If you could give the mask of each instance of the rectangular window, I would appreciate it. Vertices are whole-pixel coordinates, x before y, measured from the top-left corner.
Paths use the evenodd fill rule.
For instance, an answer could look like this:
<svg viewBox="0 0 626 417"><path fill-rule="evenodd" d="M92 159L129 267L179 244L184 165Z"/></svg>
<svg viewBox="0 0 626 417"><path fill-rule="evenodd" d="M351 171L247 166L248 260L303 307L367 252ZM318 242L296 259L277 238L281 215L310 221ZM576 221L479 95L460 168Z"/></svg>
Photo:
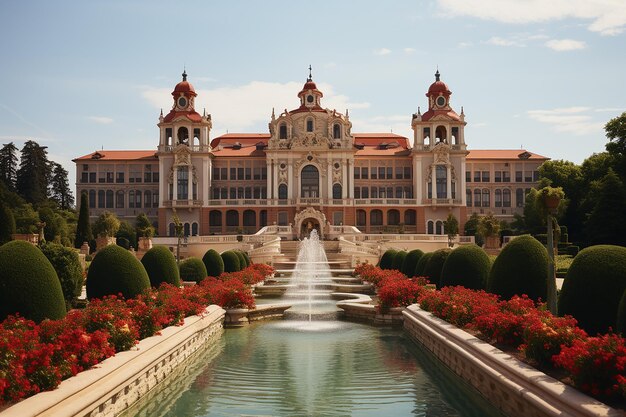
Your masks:
<svg viewBox="0 0 626 417"><path fill-rule="evenodd" d="M480 182L481 180L481 172L479 171L474 171L474 182Z"/></svg>
<svg viewBox="0 0 626 417"><path fill-rule="evenodd" d="M219 180L220 178L220 172L219 168L213 167L212 172L213 180Z"/></svg>
<svg viewBox="0 0 626 417"><path fill-rule="evenodd" d="M523 172L521 171L516 171L515 176L515 181L518 182L522 182L523 174Z"/></svg>
<svg viewBox="0 0 626 417"><path fill-rule="evenodd" d="M373 167L371 174L371 179L377 179L377 170L374 168Z"/></svg>
<svg viewBox="0 0 626 417"><path fill-rule="evenodd" d="M412 177L411 171L411 167L405 167L403 168L404 174L404 179L411 179Z"/></svg>
<svg viewBox="0 0 626 417"><path fill-rule="evenodd" d="M231 168L230 169L230 175L229 180L231 180L232 181L237 179L236 177L237 173L237 169L233 167Z"/></svg>
<svg viewBox="0 0 626 417"><path fill-rule="evenodd" d="M189 176L188 167L179 167L177 171L177 200L188 200L188 184Z"/></svg>
<svg viewBox="0 0 626 417"><path fill-rule="evenodd" d="M145 165L144 170L144 182L151 182L152 180L152 165Z"/></svg>
<svg viewBox="0 0 626 417"><path fill-rule="evenodd" d="M369 197L369 188L367 187L363 187L361 190L362 194L361 198L364 199L368 199Z"/></svg>
<svg viewBox="0 0 626 417"><path fill-rule="evenodd" d="M495 171L494 176L494 181L498 183L501 182L501 171Z"/></svg>
<svg viewBox="0 0 626 417"><path fill-rule="evenodd" d="M239 180L243 180L244 178L244 168L237 168L237 179Z"/></svg>
<svg viewBox="0 0 626 417"><path fill-rule="evenodd" d="M490 180L490 175L489 171L482 171L482 182L489 182Z"/></svg>
<svg viewBox="0 0 626 417"><path fill-rule="evenodd" d="M252 178L252 169L248 167L246 167L245 170L245 180L251 180Z"/></svg>
<svg viewBox="0 0 626 417"><path fill-rule="evenodd" d="M129 182L134 183L141 183L142 178L141 175L141 165L130 165L129 170Z"/></svg>
<svg viewBox="0 0 626 417"><path fill-rule="evenodd" d="M393 179L393 168L391 167L387 167L386 172L386 178L389 179Z"/></svg>
<svg viewBox="0 0 626 417"><path fill-rule="evenodd" d="M89 173L87 172L82 172L81 179L81 183L87 183L88 181Z"/></svg>
<svg viewBox="0 0 626 417"><path fill-rule="evenodd" d="M364 179L368 179L368 167L363 167L361 170L361 178Z"/></svg>
<svg viewBox="0 0 626 417"><path fill-rule="evenodd" d="M533 181L535 182L539 181L539 172L535 170L534 172L533 170Z"/></svg>
<svg viewBox="0 0 626 417"><path fill-rule="evenodd" d="M436 175L437 199L443 199L447 198L447 168L442 165L436 165Z"/></svg>
<svg viewBox="0 0 626 417"><path fill-rule="evenodd" d="M255 167L253 170L253 179L256 180L260 180L261 178L261 168L259 167Z"/></svg>
<svg viewBox="0 0 626 417"><path fill-rule="evenodd" d="M372 187L371 190L371 197L374 198L378 198L378 188L374 187Z"/></svg>
<svg viewBox="0 0 626 417"><path fill-rule="evenodd" d="M220 199L228 199L228 189L225 187L224 187L220 189Z"/></svg>
<svg viewBox="0 0 626 417"><path fill-rule="evenodd" d="M359 199L361 198L360 193L361 195L360 191L360 187L355 187L354 192L354 197L355 199Z"/></svg>
<svg viewBox="0 0 626 417"><path fill-rule="evenodd" d="M96 173L94 172L90 172L89 175L89 182L91 183L95 183L96 181Z"/></svg>
<svg viewBox="0 0 626 417"><path fill-rule="evenodd" d="M261 178L262 180L266 180L267 178L267 168L266 166L261 168Z"/></svg>
<svg viewBox="0 0 626 417"><path fill-rule="evenodd" d="M220 179L223 180L228 180L228 169L224 167L225 168L220 168Z"/></svg>
<svg viewBox="0 0 626 417"><path fill-rule="evenodd" d="M395 178L398 179L403 179L403 172L402 167L396 167L395 174Z"/></svg>
<svg viewBox="0 0 626 417"><path fill-rule="evenodd" d="M509 182L511 181L510 176L510 172L508 171L503 171L502 174L502 182Z"/></svg>
<svg viewBox="0 0 626 417"><path fill-rule="evenodd" d="M466 171L465 176L466 174L466 182L471 182L471 171Z"/></svg>
<svg viewBox="0 0 626 417"><path fill-rule="evenodd" d="M531 171L525 171L525 182L532 182L533 180L533 172Z"/></svg>
<svg viewBox="0 0 626 417"><path fill-rule="evenodd" d="M380 179L384 179L385 177L385 168L383 167L379 167L378 170L378 178Z"/></svg>
<svg viewBox="0 0 626 417"><path fill-rule="evenodd" d="M118 171L116 174L116 183L124 183L124 181L125 173L122 171Z"/></svg>
<svg viewBox="0 0 626 417"><path fill-rule="evenodd" d="M360 179L360 174L361 168L359 167L355 167L354 172L354 179Z"/></svg>
<svg viewBox="0 0 626 417"><path fill-rule="evenodd" d="M105 181L106 176L104 171L99 171L98 174L98 182L100 183L104 183Z"/></svg>

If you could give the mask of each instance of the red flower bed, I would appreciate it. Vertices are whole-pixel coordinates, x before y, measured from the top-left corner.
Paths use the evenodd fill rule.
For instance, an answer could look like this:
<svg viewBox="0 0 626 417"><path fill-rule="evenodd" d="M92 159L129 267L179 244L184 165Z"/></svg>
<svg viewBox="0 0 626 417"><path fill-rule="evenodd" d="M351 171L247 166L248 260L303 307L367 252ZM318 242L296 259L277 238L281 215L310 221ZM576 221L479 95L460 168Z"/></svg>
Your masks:
<svg viewBox="0 0 626 417"><path fill-rule="evenodd" d="M389 308L419 303L421 308L459 327L479 332L479 336L487 341L509 346L519 350L527 360L544 368L559 367L565 370L575 387L596 397L605 398L626 397L626 340L618 335L611 334L589 338L585 331L577 327L575 319L570 316L556 317L546 310L545 304L537 303L525 296L516 296L508 300L500 300L498 296L481 291L471 290L461 287L445 287L439 290L426 287L423 279L408 278L397 271L382 270L372 265L364 264L355 268L355 274L375 284L378 289L379 307L382 311Z"/></svg>
<svg viewBox="0 0 626 417"><path fill-rule="evenodd" d="M272 267L261 264L254 264L238 273L224 274L218 279L209 277L198 285L181 288L164 283L158 289L152 289L134 299L125 300L120 297L112 296L97 300L92 300L84 310L72 310L61 320L46 320L38 325L32 321L12 316L0 323L0 405L10 402L15 402L44 390L54 389L63 380L93 366L118 352L129 349L141 339L154 335L164 328L173 325L182 325L185 317L202 313L208 304L217 304L225 308L255 307L250 285L259 282L275 271Z"/></svg>

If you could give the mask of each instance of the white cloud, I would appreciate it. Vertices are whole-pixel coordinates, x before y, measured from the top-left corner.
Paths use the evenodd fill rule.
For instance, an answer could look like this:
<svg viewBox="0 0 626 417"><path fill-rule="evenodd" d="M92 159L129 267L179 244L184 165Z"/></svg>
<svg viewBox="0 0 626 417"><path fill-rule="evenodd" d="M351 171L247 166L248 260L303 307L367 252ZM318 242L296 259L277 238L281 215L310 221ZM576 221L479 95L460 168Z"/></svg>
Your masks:
<svg viewBox="0 0 626 417"><path fill-rule="evenodd" d="M528 116L532 119L550 125L554 131L562 133L569 133L577 135L596 134L601 133L605 122L601 121L597 121L592 118L590 114L594 110L588 107L576 106L575 107L561 108L546 110L531 110L527 112Z"/></svg>
<svg viewBox="0 0 626 417"><path fill-rule="evenodd" d="M114 120L112 118L103 116L88 116L87 119L98 124L109 124L113 123Z"/></svg>
<svg viewBox="0 0 626 417"><path fill-rule="evenodd" d="M625 111L624 108L599 108L594 110L596 112L621 112Z"/></svg>
<svg viewBox="0 0 626 417"><path fill-rule="evenodd" d="M267 124L270 119L272 107L278 116L285 108L290 110L299 107L297 94L302 88L303 84L299 82L276 83L257 81L253 81L245 85L221 87L212 89L196 89L197 95L195 107L200 114L205 107L208 113L212 113L213 127L212 136L220 135L227 130L231 132L245 132L252 128L264 127L262 131L267 132ZM340 111L367 108L371 105L367 102L353 102L345 95L336 93L332 85L323 83L317 83L318 90L323 91L322 106ZM141 96L156 108L163 108L166 115L172 105L171 88L157 88L149 86L141 86Z"/></svg>
<svg viewBox="0 0 626 417"><path fill-rule="evenodd" d="M616 35L623 32L626 27L626 2L621 0L483 0L437 0L442 16L470 16L486 20L492 20L505 23L521 24L545 22L570 18L588 21L588 30L605 35Z"/></svg>
<svg viewBox="0 0 626 417"><path fill-rule="evenodd" d="M501 37L495 36L486 41L487 45L488 44L499 46L503 46L507 47L510 46L521 47L525 47L526 45L522 40L518 39L510 39L512 38L506 39Z"/></svg>
<svg viewBox="0 0 626 417"><path fill-rule="evenodd" d="M385 48L381 48L381 49L374 50L374 54L377 55L382 56L390 54L392 51L389 49Z"/></svg>
<svg viewBox="0 0 626 417"><path fill-rule="evenodd" d="M568 51L584 49L587 47L585 42L569 39L553 39L546 42L545 46L556 51Z"/></svg>
<svg viewBox="0 0 626 417"><path fill-rule="evenodd" d="M365 118L361 118L357 115L351 117L351 121L356 128L355 130L353 127L353 132L360 133L387 133L391 132L408 138L410 143L412 143L413 135L411 127L411 114L405 114L403 115L383 115Z"/></svg>
<svg viewBox="0 0 626 417"><path fill-rule="evenodd" d="M404 48L404 50L403 50L405 54L412 54L416 52L416 49L414 48L406 47L408 48Z"/></svg>
<svg viewBox="0 0 626 417"><path fill-rule="evenodd" d="M460 48L464 48L471 47L473 44L470 42L460 42L457 46Z"/></svg>

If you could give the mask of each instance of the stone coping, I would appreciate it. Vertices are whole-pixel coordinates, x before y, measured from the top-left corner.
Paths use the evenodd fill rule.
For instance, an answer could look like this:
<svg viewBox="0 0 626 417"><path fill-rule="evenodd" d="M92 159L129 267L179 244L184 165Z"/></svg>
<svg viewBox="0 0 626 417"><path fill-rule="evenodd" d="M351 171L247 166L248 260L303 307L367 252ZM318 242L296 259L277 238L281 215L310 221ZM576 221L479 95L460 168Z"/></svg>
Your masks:
<svg viewBox="0 0 626 417"><path fill-rule="evenodd" d="M404 308L391 308L388 312L383 314L379 313L378 309L376 305L371 304L372 300L370 296L362 294L348 293L331 293L332 297L343 300L336 303L337 307L343 310L346 318L359 321L363 321L379 325L401 325L404 318L402 312Z"/></svg>
<svg viewBox="0 0 626 417"><path fill-rule="evenodd" d="M284 316L284 312L292 306L288 304L268 304L266 305L260 305L253 309L242 308L228 309L226 310L224 324L227 327L241 327L253 321L263 320L277 318L281 318Z"/></svg>
<svg viewBox="0 0 626 417"><path fill-rule="evenodd" d="M416 304L406 308L403 313L405 317L404 324L405 330L411 337L430 351L451 370L475 388L495 406L508 416L523 417L534 416L611 417L624 416L624 412L612 408L545 374L487 343L421 309Z"/></svg>
<svg viewBox="0 0 626 417"><path fill-rule="evenodd" d="M222 332L225 311L220 306L212 305L207 307L203 315L187 317L183 326L171 326L161 331L161 335L153 336L142 340L130 350L118 353L92 368L65 380L55 390L43 392L28 398L0 412L1 417L110 416L116 415L131 405L163 379L188 357Z"/></svg>

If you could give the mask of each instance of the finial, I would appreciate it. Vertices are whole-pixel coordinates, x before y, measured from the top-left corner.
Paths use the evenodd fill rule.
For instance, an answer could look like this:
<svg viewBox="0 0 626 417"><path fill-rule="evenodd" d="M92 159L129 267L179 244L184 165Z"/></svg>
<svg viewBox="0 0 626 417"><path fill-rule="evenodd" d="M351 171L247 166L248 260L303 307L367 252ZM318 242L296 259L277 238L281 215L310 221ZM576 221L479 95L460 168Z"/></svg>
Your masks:
<svg viewBox="0 0 626 417"><path fill-rule="evenodd" d="M187 77L186 68L184 68L184 72L182 74L182 80L185 81L186 81Z"/></svg>
<svg viewBox="0 0 626 417"><path fill-rule="evenodd" d="M418 105L418 110L417 114L420 115L421 115L421 110L419 106Z"/></svg>
<svg viewBox="0 0 626 417"><path fill-rule="evenodd" d="M206 108L203 108L203 117L206 117Z"/></svg>
<svg viewBox="0 0 626 417"><path fill-rule="evenodd" d="M347 119L349 116L349 111L347 108L345 113L346 117Z"/></svg>
<svg viewBox="0 0 626 417"><path fill-rule="evenodd" d="M271 116L273 121L275 118L275 110L273 106L272 110L272 114Z"/></svg>
<svg viewBox="0 0 626 417"><path fill-rule="evenodd" d="M464 109L462 105L461 108L461 115L464 115Z"/></svg>
<svg viewBox="0 0 626 417"><path fill-rule="evenodd" d="M438 65L437 67L437 70L435 74L436 81L440 81L440 74L438 69Z"/></svg>
<svg viewBox="0 0 626 417"><path fill-rule="evenodd" d="M163 109L161 108L160 112L160 116L163 117Z"/></svg>
<svg viewBox="0 0 626 417"><path fill-rule="evenodd" d="M312 80L312 67L310 64L308 68L309 70L309 75L307 79L307 82L311 82Z"/></svg>

